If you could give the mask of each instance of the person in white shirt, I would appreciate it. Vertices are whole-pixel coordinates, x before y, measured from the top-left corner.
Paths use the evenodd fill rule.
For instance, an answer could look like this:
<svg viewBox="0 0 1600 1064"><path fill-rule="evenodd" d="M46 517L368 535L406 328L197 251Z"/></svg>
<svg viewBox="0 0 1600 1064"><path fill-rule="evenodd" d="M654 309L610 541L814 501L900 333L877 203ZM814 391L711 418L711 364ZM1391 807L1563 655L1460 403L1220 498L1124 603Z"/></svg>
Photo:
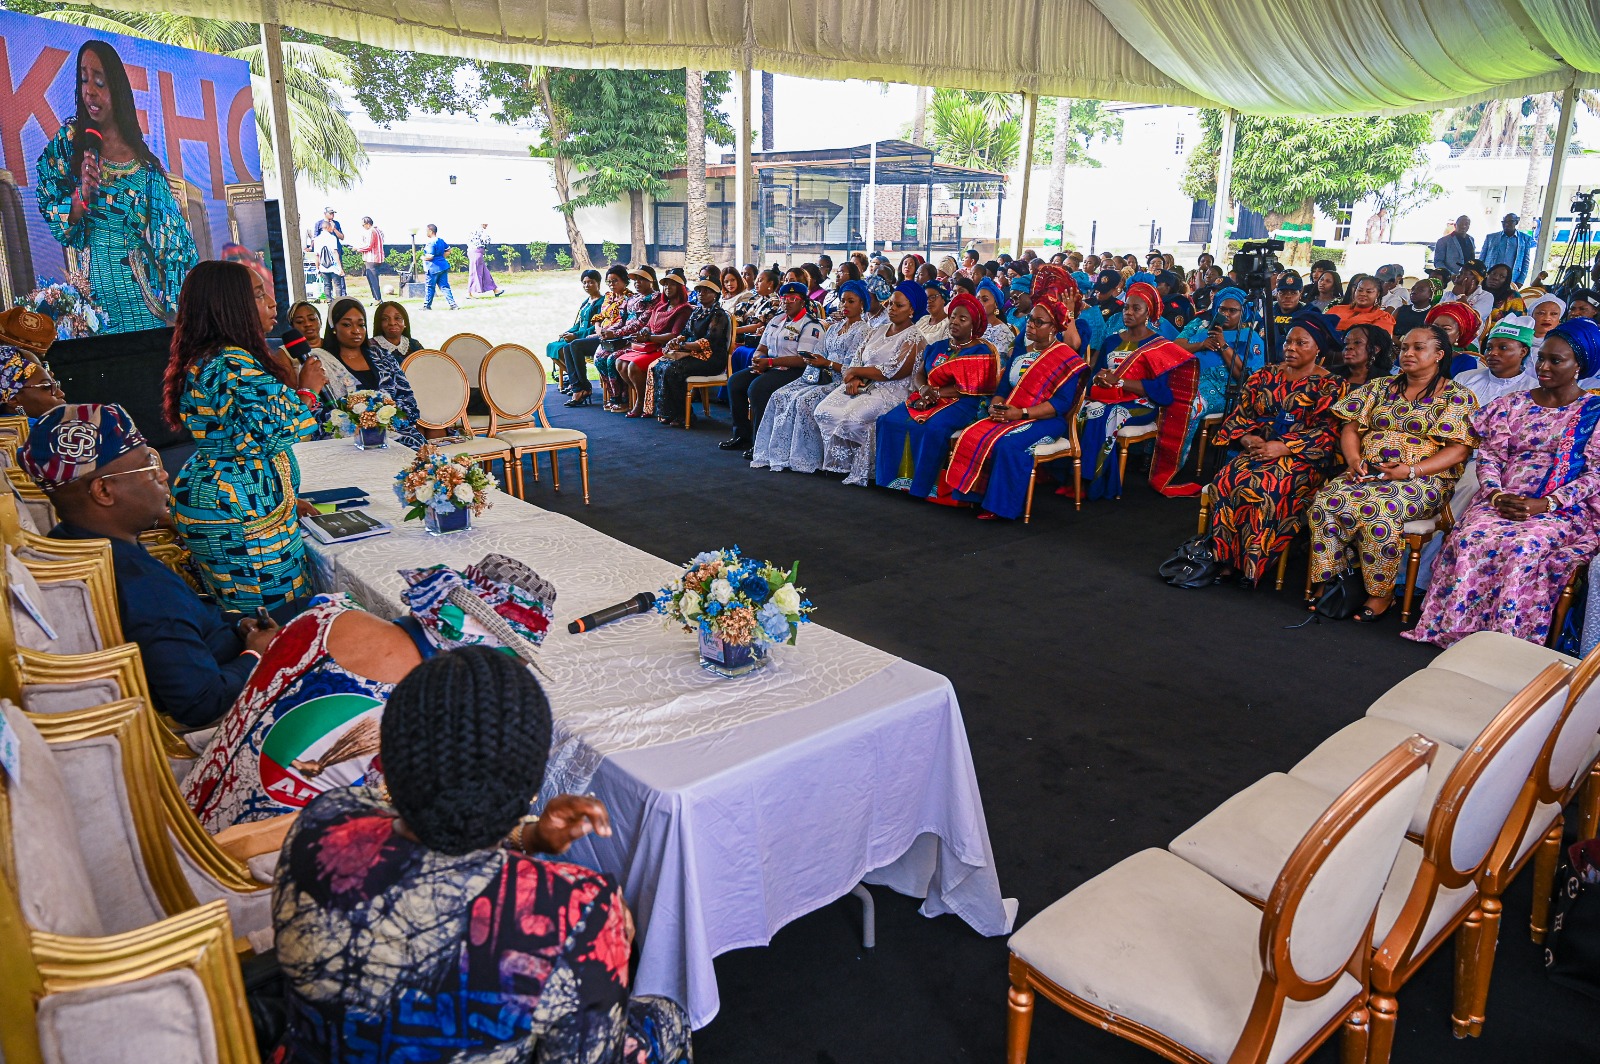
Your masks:
<svg viewBox="0 0 1600 1064"><path fill-rule="evenodd" d="M1566 302L1556 295L1549 293L1543 293L1527 299L1526 312L1534 322L1534 335L1530 345L1530 356L1536 358L1542 346L1544 336L1560 324L1567 308Z"/></svg>
<svg viewBox="0 0 1600 1064"><path fill-rule="evenodd" d="M342 295L344 288L344 274L339 243L335 233L329 228L323 228L314 237L312 247L318 271L322 277L325 302L330 302Z"/></svg>
<svg viewBox="0 0 1600 1064"><path fill-rule="evenodd" d="M1456 379L1456 383L1466 388L1477 398L1480 408L1505 395L1539 387L1539 380L1527 362L1534 335L1533 319L1529 316L1512 314L1504 317L1490 330L1481 358L1484 367L1462 373Z"/></svg>
<svg viewBox="0 0 1600 1064"><path fill-rule="evenodd" d="M1380 307L1391 312L1409 303L1409 292L1410 284L1405 283L1404 268L1398 264L1387 264L1377 269L1375 277L1380 286Z"/></svg>

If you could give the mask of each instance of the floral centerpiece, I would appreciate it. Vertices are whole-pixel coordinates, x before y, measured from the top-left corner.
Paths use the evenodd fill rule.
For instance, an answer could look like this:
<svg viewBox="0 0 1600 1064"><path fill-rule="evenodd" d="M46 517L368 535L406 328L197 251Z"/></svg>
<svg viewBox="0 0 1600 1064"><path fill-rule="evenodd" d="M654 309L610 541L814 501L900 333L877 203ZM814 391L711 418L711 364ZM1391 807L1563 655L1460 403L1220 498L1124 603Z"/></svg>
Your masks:
<svg viewBox="0 0 1600 1064"><path fill-rule="evenodd" d="M795 644L799 625L808 621L813 605L802 597L804 590L797 585L798 563L787 571L772 564L744 557L736 547L701 553L686 564L684 576L657 594L657 610L670 621L698 634L702 666L720 675L735 677L765 665L767 647L778 643Z"/></svg>
<svg viewBox="0 0 1600 1064"><path fill-rule="evenodd" d="M435 535L470 529L472 518L490 507L489 492L497 486L493 476L466 454L447 456L424 444L411 464L396 475L394 489L401 504L406 507L405 520L423 519L429 533Z"/></svg>
<svg viewBox="0 0 1600 1064"><path fill-rule="evenodd" d="M64 281L43 281L40 287L17 299L16 305L47 316L56 323L57 339L75 339L96 335L106 330L110 324L109 314L94 302L87 277L81 274L69 274Z"/></svg>
<svg viewBox="0 0 1600 1064"><path fill-rule="evenodd" d="M391 428L400 429L408 426L409 422L394 399L386 393L378 390L363 389L350 392L334 401L328 422L335 438L352 435L358 449L380 449L386 447L386 431Z"/></svg>

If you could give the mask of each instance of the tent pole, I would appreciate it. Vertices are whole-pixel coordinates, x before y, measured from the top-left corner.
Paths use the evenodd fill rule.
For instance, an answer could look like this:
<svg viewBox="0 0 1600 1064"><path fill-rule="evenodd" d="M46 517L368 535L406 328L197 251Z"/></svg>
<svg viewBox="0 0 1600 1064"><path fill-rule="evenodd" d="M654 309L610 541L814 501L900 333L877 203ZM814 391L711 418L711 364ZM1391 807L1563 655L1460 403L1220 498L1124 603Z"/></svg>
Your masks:
<svg viewBox="0 0 1600 1064"><path fill-rule="evenodd" d="M296 185L281 39L281 28L274 20L261 23L261 36L271 101L275 167L279 180L279 199L284 248L284 265L291 302L305 299L305 282L303 264L303 239L301 235ZM270 12L275 18L277 6L272 3Z"/></svg>
<svg viewBox="0 0 1600 1064"><path fill-rule="evenodd" d="M1024 92L1022 96L1023 111L1022 120L1022 137L1016 198L1017 204L1016 238L1011 249L1014 258L1021 258L1026 233L1027 213L1034 147L1038 97L1036 93Z"/></svg>
<svg viewBox="0 0 1600 1064"><path fill-rule="evenodd" d="M736 138L735 207L734 217L735 239L734 262L736 266L747 260L751 248L750 233L750 175L752 171L751 144L751 113L752 71L747 66L738 71L739 113L737 117Z"/></svg>
<svg viewBox="0 0 1600 1064"><path fill-rule="evenodd" d="M875 223L876 207L877 141L875 140L870 144L868 183L866 187L867 202L864 207L865 219L865 235L866 251L870 255L876 252L876 234Z"/></svg>
<svg viewBox="0 0 1600 1064"><path fill-rule="evenodd" d="M1577 107L1578 92L1575 78L1563 91L1560 102L1559 123L1554 141L1551 165L1545 191L1539 236L1534 258L1529 275L1529 284L1533 283L1543 269L1553 240L1556 214L1560 206L1561 185L1569 142ZM1560 284L1560 278L1555 278L1555 283Z"/></svg>
<svg viewBox="0 0 1600 1064"><path fill-rule="evenodd" d="M925 254L926 261L932 262L933 257L933 228L932 224L933 210L933 156L930 152L927 172L925 212L924 220Z"/></svg>
<svg viewBox="0 0 1600 1064"><path fill-rule="evenodd" d="M1229 108L1222 111L1221 140L1217 173L1217 190L1213 206L1213 218L1211 231L1210 252L1217 263L1227 262L1227 241L1231 235L1228 231L1228 218L1231 212L1231 182L1235 148L1237 111Z"/></svg>

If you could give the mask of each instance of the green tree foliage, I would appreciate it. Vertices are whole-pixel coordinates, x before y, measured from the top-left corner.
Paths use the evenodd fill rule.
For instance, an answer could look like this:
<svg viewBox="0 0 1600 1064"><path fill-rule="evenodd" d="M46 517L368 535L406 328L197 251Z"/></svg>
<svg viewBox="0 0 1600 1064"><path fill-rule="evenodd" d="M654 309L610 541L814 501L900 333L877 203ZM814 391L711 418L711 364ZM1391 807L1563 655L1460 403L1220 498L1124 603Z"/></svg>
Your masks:
<svg viewBox="0 0 1600 1064"><path fill-rule="evenodd" d="M343 110L336 85L351 77L346 60L338 53L314 42L284 41L285 74L295 169L322 189L351 187L367 158ZM118 33L240 59L250 63L258 136L265 171L275 170L270 90L266 80L265 59L258 28L248 23L191 17L163 12L135 13L25 0L5 0L7 8L100 31Z"/></svg>
<svg viewBox="0 0 1600 1064"><path fill-rule="evenodd" d="M1015 166L1021 147L1021 97L1015 94L942 88L934 90L928 109L929 140L940 162L1008 172ZM1071 129L1067 144L1067 164L1097 167L1102 164L1089 153L1095 140L1121 140L1124 120L1098 100L1075 99L1071 109ZM1038 103L1033 160L1035 165L1051 165L1056 122L1054 100L1041 98ZM909 137L913 131L907 126L904 135Z"/></svg>
<svg viewBox="0 0 1600 1064"><path fill-rule="evenodd" d="M466 253L463 249L451 246L446 250L446 261L452 271L463 271L467 268L468 262Z"/></svg>
<svg viewBox="0 0 1600 1064"><path fill-rule="evenodd" d="M1422 147L1430 141L1433 118L1428 114L1410 114L1387 118L1341 117L1309 119L1242 116L1237 123L1231 194L1247 208L1270 216L1310 218L1312 206L1331 212L1401 181L1407 171L1426 162ZM1182 191L1198 200L1214 198L1221 136L1221 115L1217 109L1201 110L1203 136L1189 158Z"/></svg>

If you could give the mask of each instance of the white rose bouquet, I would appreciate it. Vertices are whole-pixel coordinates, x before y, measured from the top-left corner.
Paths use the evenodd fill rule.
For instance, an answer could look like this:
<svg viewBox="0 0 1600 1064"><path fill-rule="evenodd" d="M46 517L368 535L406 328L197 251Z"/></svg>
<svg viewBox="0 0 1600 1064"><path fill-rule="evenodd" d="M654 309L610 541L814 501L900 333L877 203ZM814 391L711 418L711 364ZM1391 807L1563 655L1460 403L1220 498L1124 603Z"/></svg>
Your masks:
<svg viewBox="0 0 1600 1064"><path fill-rule="evenodd" d="M786 571L767 562L744 558L737 547L699 554L687 564L682 578L657 593L657 611L686 630L716 635L729 645L795 643L799 624L808 622L814 606L802 596L804 589L797 586L798 563Z"/></svg>

